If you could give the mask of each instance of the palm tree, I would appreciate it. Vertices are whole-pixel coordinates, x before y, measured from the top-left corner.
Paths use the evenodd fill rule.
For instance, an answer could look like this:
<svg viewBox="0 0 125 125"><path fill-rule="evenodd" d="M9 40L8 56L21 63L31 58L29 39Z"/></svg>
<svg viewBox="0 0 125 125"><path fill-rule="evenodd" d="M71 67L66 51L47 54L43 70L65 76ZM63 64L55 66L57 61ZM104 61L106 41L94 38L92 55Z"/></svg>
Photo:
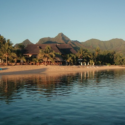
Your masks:
<svg viewBox="0 0 125 125"><path fill-rule="evenodd" d="M16 53L15 52L12 52L8 55L8 59L11 60L11 61L16 63L17 62L17 58L18 58Z"/></svg>
<svg viewBox="0 0 125 125"><path fill-rule="evenodd" d="M32 61L37 64L38 62L39 64L39 59L37 58L32 58Z"/></svg>
<svg viewBox="0 0 125 125"><path fill-rule="evenodd" d="M24 50L25 46L21 43L19 44L18 44L17 48L21 50L21 51Z"/></svg>
<svg viewBox="0 0 125 125"><path fill-rule="evenodd" d="M98 46L95 50L95 56L96 54L96 58L100 52L100 48Z"/></svg>
<svg viewBox="0 0 125 125"><path fill-rule="evenodd" d="M17 59L20 60L21 64L24 62L26 62L26 58L20 54Z"/></svg>
<svg viewBox="0 0 125 125"><path fill-rule="evenodd" d="M87 49L83 49L81 48L76 55L77 55L78 58L83 60L83 62L86 62L84 63L88 62L93 58L92 53L90 53Z"/></svg>
<svg viewBox="0 0 125 125"><path fill-rule="evenodd" d="M2 36L0 34L0 47L1 49L2 45L6 43L6 39Z"/></svg>
<svg viewBox="0 0 125 125"><path fill-rule="evenodd" d="M46 46L44 50L40 49L40 51L37 57L37 58L42 60L46 59L45 64L46 66L46 61L50 60L49 59L53 62L55 61L55 54L56 54L52 49L50 46Z"/></svg>
<svg viewBox="0 0 125 125"><path fill-rule="evenodd" d="M26 59L23 55L23 54L25 50L25 46L22 44L18 44L18 46L16 48L17 57L19 57L16 59L20 60L21 64L23 63L21 62L26 62Z"/></svg>
<svg viewBox="0 0 125 125"><path fill-rule="evenodd" d="M77 59L76 55L72 54L67 54L66 57L66 61L70 64L68 65L76 63L76 57Z"/></svg>
<svg viewBox="0 0 125 125"><path fill-rule="evenodd" d="M11 44L10 40L8 40L3 44L1 44L1 47L0 52L2 56L3 59L5 56L6 60L5 58L6 62L6 65L8 65L8 57L12 55L13 51L12 42Z"/></svg>

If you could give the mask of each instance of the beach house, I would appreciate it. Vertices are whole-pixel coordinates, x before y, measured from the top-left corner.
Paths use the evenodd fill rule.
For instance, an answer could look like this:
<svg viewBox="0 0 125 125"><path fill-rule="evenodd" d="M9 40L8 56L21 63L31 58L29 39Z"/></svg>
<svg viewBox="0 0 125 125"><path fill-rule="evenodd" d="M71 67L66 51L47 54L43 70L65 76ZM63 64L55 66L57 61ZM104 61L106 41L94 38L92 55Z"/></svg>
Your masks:
<svg viewBox="0 0 125 125"><path fill-rule="evenodd" d="M44 50L46 46L50 46L53 51L55 51L55 52L60 54L61 55L56 55L55 64L64 64L65 62L64 58L63 57L68 54L72 54L70 53L75 54L76 54L76 52L70 44L29 44L25 49L24 56L27 58L32 58L30 57L35 58L36 58L39 53L40 49L43 49ZM48 60L48 62L46 63L51 64L51 60ZM43 63L42 61L43 65L44 63L46 60L47 59L43 59Z"/></svg>

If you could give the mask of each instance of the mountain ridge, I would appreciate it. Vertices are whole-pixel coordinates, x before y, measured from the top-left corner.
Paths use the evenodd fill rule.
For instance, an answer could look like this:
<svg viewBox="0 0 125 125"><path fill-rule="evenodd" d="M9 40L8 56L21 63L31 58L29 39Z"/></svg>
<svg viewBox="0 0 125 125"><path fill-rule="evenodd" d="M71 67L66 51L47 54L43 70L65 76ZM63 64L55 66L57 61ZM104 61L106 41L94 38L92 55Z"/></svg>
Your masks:
<svg viewBox="0 0 125 125"><path fill-rule="evenodd" d="M67 37L67 36L62 33L59 33L58 35L52 38L50 37L46 37L39 39L39 41L35 44L62 44L66 43L64 44L70 44L77 52L80 48L87 49L90 51L94 51L98 46L102 51L107 50L113 50L117 52L125 54L125 40L119 38L115 38L105 41L104 41L97 39L90 39L83 42L80 42L76 40L72 40ZM29 39L27 39L25 40L20 44L22 44L26 46L29 44L33 44Z"/></svg>
<svg viewBox="0 0 125 125"><path fill-rule="evenodd" d="M39 39L39 41L35 44L42 44L45 43L43 44L54 43L62 43L60 44L65 43L69 43L67 42L71 40L70 39L62 33L59 33L58 35L53 38L47 37L46 37Z"/></svg>
<svg viewBox="0 0 125 125"><path fill-rule="evenodd" d="M30 44L34 44L28 39L24 40L23 42L15 44L15 45L13 46L18 47L19 44L21 44L25 46L25 47Z"/></svg>

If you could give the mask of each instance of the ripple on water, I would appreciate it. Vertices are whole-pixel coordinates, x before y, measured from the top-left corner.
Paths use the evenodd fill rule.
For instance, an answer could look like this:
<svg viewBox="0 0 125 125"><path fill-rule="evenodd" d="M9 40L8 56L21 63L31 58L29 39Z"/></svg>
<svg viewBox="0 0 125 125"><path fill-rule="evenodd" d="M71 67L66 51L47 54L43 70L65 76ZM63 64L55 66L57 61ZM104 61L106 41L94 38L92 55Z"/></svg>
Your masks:
<svg viewBox="0 0 125 125"><path fill-rule="evenodd" d="M124 100L125 94L125 71L121 70L112 71L90 72L77 74L73 75L69 75L57 77L55 76L51 77L47 76L36 77L36 76L32 77L18 78L13 79L10 80L4 76L3 80L1 77L0 86L0 125L11 125L9 124L21 125L70 125L68 124L75 125L114 125L125 124L125 98Z"/></svg>

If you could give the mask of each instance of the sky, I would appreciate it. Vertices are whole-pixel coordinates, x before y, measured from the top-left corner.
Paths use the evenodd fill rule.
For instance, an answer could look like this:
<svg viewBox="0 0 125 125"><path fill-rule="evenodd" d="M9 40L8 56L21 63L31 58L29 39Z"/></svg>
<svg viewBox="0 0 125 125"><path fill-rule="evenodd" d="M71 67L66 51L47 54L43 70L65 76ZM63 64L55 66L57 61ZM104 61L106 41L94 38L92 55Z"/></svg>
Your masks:
<svg viewBox="0 0 125 125"><path fill-rule="evenodd" d="M59 34L57 33L62 33L72 40L77 40L81 42L94 38L95 39L104 40L102 41L109 40L115 38L120 38L125 40L125 0L0 0L0 34L6 38L6 39L10 39L13 44L19 43L25 40L25 39L29 39L32 43L37 43L40 38L47 37L54 37Z"/></svg>

